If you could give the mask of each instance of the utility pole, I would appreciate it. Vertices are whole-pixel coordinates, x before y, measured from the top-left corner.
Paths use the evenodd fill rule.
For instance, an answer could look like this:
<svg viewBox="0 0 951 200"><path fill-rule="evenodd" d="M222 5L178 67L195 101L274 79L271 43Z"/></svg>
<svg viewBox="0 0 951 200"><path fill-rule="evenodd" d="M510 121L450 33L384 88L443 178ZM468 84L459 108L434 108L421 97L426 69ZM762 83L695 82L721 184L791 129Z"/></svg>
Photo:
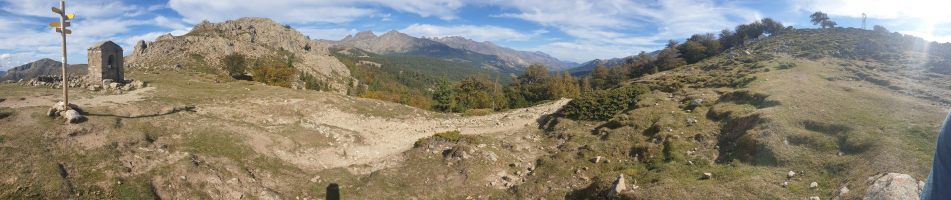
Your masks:
<svg viewBox="0 0 951 200"><path fill-rule="evenodd" d="M66 38L67 34L71 34L71 30L66 28L70 26L70 20L76 16L73 14L66 14L65 0L61 0L59 8L55 7L52 7L52 12L59 14L60 20L59 22L50 22L48 26L55 27L56 32L60 33L62 40L62 86L63 90L64 104L69 108L68 93L68 88L67 65L67 47Z"/></svg>
<svg viewBox="0 0 951 200"><path fill-rule="evenodd" d="M866 27L867 15L864 13L862 13L862 29L865 30L867 26Z"/></svg>

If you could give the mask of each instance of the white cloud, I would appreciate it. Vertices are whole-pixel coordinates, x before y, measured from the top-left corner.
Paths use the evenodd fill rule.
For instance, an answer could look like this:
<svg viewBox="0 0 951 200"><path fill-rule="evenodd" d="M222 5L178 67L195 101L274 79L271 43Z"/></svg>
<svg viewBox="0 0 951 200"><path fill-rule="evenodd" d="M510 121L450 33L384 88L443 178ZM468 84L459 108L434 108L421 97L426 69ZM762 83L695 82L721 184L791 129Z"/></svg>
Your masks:
<svg viewBox="0 0 951 200"><path fill-rule="evenodd" d="M118 16L137 16L146 13L149 8L133 5L128 5L121 1L109 0L87 0L77 3L67 2L66 12L75 13L79 16L86 18L92 18ZM59 7L59 1L39 0L1 0L5 5L2 10L19 15L43 17L56 17L50 10L51 7Z"/></svg>
<svg viewBox="0 0 951 200"><path fill-rule="evenodd" d="M947 8L951 7L951 1L917 0L798 0L793 2L796 9L808 12L821 11L828 13L832 15L854 17L861 17L861 13L866 13L869 18L890 19L895 19L912 18L940 22L951 22L951 12L947 12Z"/></svg>
<svg viewBox="0 0 951 200"><path fill-rule="evenodd" d="M803 0L801 1L791 1L795 9L804 13L819 11L825 12L834 17L836 16L854 18L860 18L864 12L873 24L883 25L894 31L919 37L932 41L945 42L951 42L951 30L944 29L951 24L951 12L946 11L951 5L951 1L912 0Z"/></svg>
<svg viewBox="0 0 951 200"><path fill-rule="evenodd" d="M761 17L757 11L726 3L718 3L713 0L685 0L645 1L619 0L589 1L555 1L541 0L507 1L498 0L490 3L517 10L517 12L504 13L498 16L525 20L556 28L575 39L569 43L559 42L541 46L539 50L543 50L559 57L571 60L618 57L627 56L641 50L650 50L662 47L666 40L685 38L693 34L709 32L718 32L723 29L731 28L738 24L751 22ZM647 33L643 35L633 35L632 32Z"/></svg>
<svg viewBox="0 0 951 200"><path fill-rule="evenodd" d="M513 29L495 26L458 25L454 26L441 26L426 24L413 24L399 31L401 32L418 37L436 37L457 36L461 36L478 41L505 41L509 40L516 41L528 40L546 32L547 31L541 30L534 31L531 33L524 33Z"/></svg>
<svg viewBox="0 0 951 200"><path fill-rule="evenodd" d="M399 11L413 13L423 17L435 16L445 20L456 19L455 11L466 4L461 0L442 0L426 1L404 0L325 0L321 1L305 0L280 0L258 1L232 0L169 0L169 7L183 16L190 22L195 23L203 20L220 21L250 16L271 18L286 23L346 23L362 17L367 17L378 13L377 6L384 6ZM383 20L388 18L385 14Z"/></svg>

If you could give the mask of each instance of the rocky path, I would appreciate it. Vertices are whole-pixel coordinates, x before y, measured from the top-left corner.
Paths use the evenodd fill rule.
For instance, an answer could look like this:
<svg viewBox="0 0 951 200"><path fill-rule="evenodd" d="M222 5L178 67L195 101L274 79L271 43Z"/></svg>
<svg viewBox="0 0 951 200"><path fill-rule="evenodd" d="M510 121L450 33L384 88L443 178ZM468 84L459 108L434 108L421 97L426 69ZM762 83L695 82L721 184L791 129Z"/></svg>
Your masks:
<svg viewBox="0 0 951 200"><path fill-rule="evenodd" d="M134 102L145 100L146 97L155 90L155 87L147 87L141 89L130 91L122 94L106 95L98 95L82 98L76 98L72 92L70 102L81 107L93 107L128 104ZM55 94L41 95L13 98L0 102L0 107L20 108L37 106L42 107L48 107L62 100L62 95L59 93Z"/></svg>
<svg viewBox="0 0 951 200"><path fill-rule="evenodd" d="M526 127L532 127L537 126L537 121L541 116L553 113L569 102L569 99L563 99L542 105L483 116L450 118L451 119L421 119L408 121L381 119L366 119L354 114L339 112L333 112L334 117L318 116L311 116L309 122L343 128L360 133L365 139L363 144L355 144L341 148L314 149L315 154L296 154L306 159L284 159L291 161L298 160L298 164L309 165L320 168L330 168L364 164L382 160L388 157L410 149L417 140L427 137L439 132L458 130L463 134L479 134L516 131Z"/></svg>
<svg viewBox="0 0 951 200"><path fill-rule="evenodd" d="M318 103L314 100L297 100L256 100L252 103L248 102L241 103L243 108L213 106L201 108L198 112L203 115L211 115L255 124L258 128L235 128L231 131L242 133L248 137L247 142L258 153L274 156L305 169L318 170L356 165L375 164L387 161L412 147L417 140L440 132L458 130L464 134L480 134L517 131L527 127L537 126L537 120L542 116L553 113L569 102L567 98L532 107L507 111L484 116L463 117L439 115L415 109L401 113L402 117L382 117L340 108L334 104ZM277 134L270 131L260 131L254 129L299 126L306 130L295 132L303 137L290 136L286 133ZM326 145L314 145L297 138L327 137L331 141ZM275 110L293 110L301 115L281 113ZM375 106L374 109L384 109L394 106L388 103L385 105ZM261 113L251 115L247 113Z"/></svg>

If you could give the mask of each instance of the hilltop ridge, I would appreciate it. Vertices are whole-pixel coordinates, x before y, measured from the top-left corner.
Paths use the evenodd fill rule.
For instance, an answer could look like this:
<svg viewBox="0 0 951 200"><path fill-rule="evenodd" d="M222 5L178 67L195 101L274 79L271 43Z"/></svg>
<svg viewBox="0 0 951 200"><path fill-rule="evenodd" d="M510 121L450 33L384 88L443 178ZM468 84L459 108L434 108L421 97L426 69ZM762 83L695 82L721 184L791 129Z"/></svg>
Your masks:
<svg viewBox="0 0 951 200"><path fill-rule="evenodd" d="M151 42L139 41L131 55L126 59L130 70L148 70L152 69L177 70L184 68L197 69L205 71L220 72L224 69L222 59L227 55L234 53L245 55L253 62L272 60L278 62L284 62L288 59L296 59L294 67L301 72L314 76L327 83L332 91L346 92L352 80L346 67L331 55L328 46L313 40L288 26L279 24L270 19L262 18L242 18L218 23L211 23L206 21L196 25L189 33L181 36L164 35Z"/></svg>

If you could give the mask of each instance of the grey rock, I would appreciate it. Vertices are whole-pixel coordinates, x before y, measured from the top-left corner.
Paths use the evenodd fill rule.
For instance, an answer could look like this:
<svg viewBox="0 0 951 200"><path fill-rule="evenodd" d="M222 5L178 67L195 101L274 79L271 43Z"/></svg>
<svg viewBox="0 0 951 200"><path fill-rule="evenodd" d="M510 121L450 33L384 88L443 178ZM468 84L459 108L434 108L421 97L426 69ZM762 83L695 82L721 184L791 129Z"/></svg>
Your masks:
<svg viewBox="0 0 951 200"><path fill-rule="evenodd" d="M924 183L906 174L890 173L871 176L868 180L869 187L867 189L863 200L915 200L919 199L919 195L924 187Z"/></svg>
<svg viewBox="0 0 951 200"><path fill-rule="evenodd" d="M618 196L627 190L626 182L623 174L621 174L614 183L611 192L612 195L616 195Z"/></svg>
<svg viewBox="0 0 951 200"><path fill-rule="evenodd" d="M703 99L699 98L697 99L695 99L691 100L689 104L688 105L692 107L696 107L702 105L704 101Z"/></svg>
<svg viewBox="0 0 951 200"><path fill-rule="evenodd" d="M146 87L146 83L142 81L138 80L135 80L131 82L131 85L135 86L133 87L137 89L138 89Z"/></svg>
<svg viewBox="0 0 951 200"><path fill-rule="evenodd" d="M90 85L86 88L90 91L97 91L101 89L101 86L99 85Z"/></svg>
<svg viewBox="0 0 951 200"><path fill-rule="evenodd" d="M787 178L792 178L797 174L793 171L789 171L787 174Z"/></svg>
<svg viewBox="0 0 951 200"><path fill-rule="evenodd" d="M708 172L702 174L704 175L700 178L703 179L711 179L713 178L713 174Z"/></svg>
<svg viewBox="0 0 951 200"><path fill-rule="evenodd" d="M70 109L65 111L61 113L62 117L65 119L66 123L69 123L73 124L81 122L85 120L85 117L75 110Z"/></svg>

